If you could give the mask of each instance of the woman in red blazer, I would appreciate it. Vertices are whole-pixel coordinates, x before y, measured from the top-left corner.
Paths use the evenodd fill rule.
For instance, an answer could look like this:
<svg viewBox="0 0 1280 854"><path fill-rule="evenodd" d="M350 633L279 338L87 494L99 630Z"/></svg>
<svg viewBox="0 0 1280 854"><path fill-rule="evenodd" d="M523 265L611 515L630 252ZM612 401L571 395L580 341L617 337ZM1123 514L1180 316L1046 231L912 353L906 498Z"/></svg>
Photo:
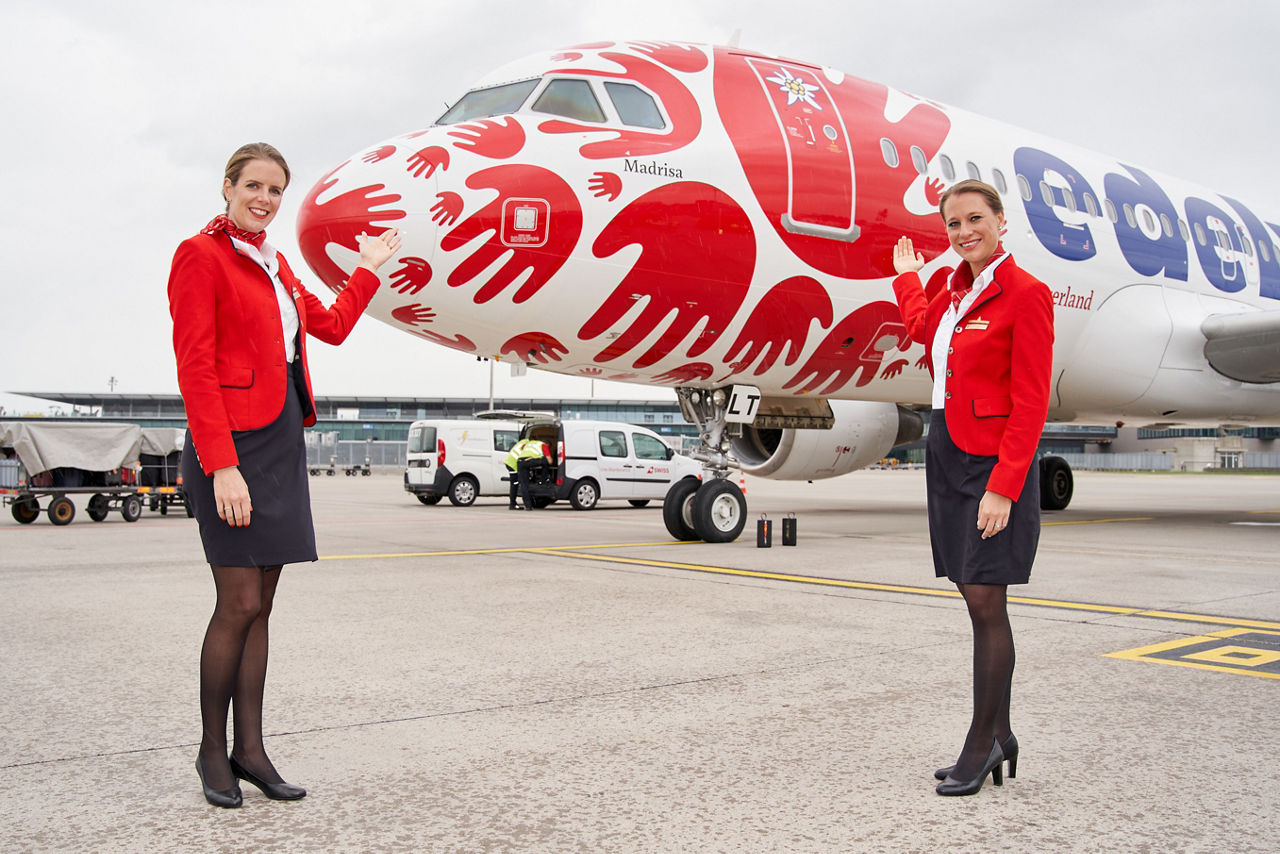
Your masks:
<svg viewBox="0 0 1280 854"><path fill-rule="evenodd" d="M275 217L290 176L286 162L275 148L260 142L239 148L226 165L223 187L226 212L176 249L168 285L178 379L189 424L181 466L185 493L199 524L202 542L218 596L202 649L200 672L203 736L196 766L206 799L215 806L238 807L243 800L237 779L247 780L273 799L299 799L306 790L284 782L265 753L262 725L262 703L268 652L268 621L283 563L316 560L303 429L316 421L304 346L307 333L336 345L345 339L380 285L375 271L398 250L399 238L394 229L361 241L359 265L332 306L326 309L295 277L283 257L265 242L265 228ZM226 729L229 704L234 707L234 746L228 757Z"/></svg>
<svg viewBox="0 0 1280 854"><path fill-rule="evenodd" d="M998 786L1003 782L1002 763L1008 760L1010 777L1015 777L1018 743L1011 730L1009 704L1015 650L1006 607L1007 585L1028 583L1039 537L1039 485L1036 453L1049 405L1053 339L1053 306L1048 287L1016 266L1000 242L1005 223L1000 195L983 181L965 180L947 189L939 206L952 249L963 259L946 288L928 299L917 274L926 261L903 236L895 247L894 264L899 276L892 284L910 337L925 344L934 386L926 459L930 535L936 575L953 580L965 600L974 630L974 708L971 726L956 764L936 771L939 795L969 795L978 791L990 773Z"/></svg>

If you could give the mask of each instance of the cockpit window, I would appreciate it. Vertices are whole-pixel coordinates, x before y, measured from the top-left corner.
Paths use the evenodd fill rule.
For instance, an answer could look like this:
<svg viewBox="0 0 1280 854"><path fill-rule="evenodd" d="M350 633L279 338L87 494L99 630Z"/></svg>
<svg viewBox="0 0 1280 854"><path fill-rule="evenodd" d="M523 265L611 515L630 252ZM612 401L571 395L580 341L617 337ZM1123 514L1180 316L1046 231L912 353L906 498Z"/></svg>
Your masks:
<svg viewBox="0 0 1280 854"><path fill-rule="evenodd" d="M551 80L531 108L537 112L547 113L581 121L604 122L605 116L588 82L583 80L565 79Z"/></svg>
<svg viewBox="0 0 1280 854"><path fill-rule="evenodd" d="M611 82L605 82L605 87L622 122L627 125L655 129L664 129L665 123L653 97L638 87L630 84Z"/></svg>
<svg viewBox="0 0 1280 854"><path fill-rule="evenodd" d="M437 125L445 125L516 112L539 83L539 79L535 79L506 84L472 91L466 94L437 121Z"/></svg>

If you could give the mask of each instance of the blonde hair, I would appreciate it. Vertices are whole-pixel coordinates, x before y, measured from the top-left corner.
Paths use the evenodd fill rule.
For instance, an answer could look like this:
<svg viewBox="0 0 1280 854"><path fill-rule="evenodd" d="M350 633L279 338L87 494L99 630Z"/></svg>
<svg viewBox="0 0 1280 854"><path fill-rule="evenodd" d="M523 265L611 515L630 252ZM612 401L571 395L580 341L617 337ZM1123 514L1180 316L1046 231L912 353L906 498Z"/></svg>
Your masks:
<svg viewBox="0 0 1280 854"><path fill-rule="evenodd" d="M1003 215L1004 211L1003 204L998 192L991 185L976 179L967 179L959 182L946 189L940 198L939 205L939 212L945 222L945 205L952 196L963 193L975 193L981 195L995 214Z"/></svg>

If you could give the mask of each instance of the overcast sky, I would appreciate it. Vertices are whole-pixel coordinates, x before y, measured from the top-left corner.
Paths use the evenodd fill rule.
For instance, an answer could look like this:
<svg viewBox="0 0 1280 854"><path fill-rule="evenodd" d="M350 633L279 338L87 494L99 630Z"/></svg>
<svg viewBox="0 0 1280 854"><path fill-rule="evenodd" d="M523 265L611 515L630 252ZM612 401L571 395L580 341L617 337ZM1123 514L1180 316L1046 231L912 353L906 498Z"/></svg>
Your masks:
<svg viewBox="0 0 1280 854"><path fill-rule="evenodd" d="M4 196L0 232L5 257L0 391L108 392L161 393L177 392L165 287L173 249L221 210L220 179L227 156L244 141L269 140L290 160L294 181L268 234L326 302L332 296L307 270L294 240L297 204L324 172L373 142L426 126L485 72L525 54L591 40L657 39L726 44L738 30L742 47L819 63L1203 184L1243 200L1273 221L1280 209L1280 181L1274 153L1280 122L1276 52L1280 39L1280 2L988 0L984 3L718 0L468 2L319 0L189 2L185 0L0 0L0 131ZM340 350L314 341L310 349L316 394L488 397L488 365L366 319ZM539 373L515 379L499 364L494 385L498 396L586 397L589 381ZM670 390L599 383L597 396L670 398Z"/></svg>

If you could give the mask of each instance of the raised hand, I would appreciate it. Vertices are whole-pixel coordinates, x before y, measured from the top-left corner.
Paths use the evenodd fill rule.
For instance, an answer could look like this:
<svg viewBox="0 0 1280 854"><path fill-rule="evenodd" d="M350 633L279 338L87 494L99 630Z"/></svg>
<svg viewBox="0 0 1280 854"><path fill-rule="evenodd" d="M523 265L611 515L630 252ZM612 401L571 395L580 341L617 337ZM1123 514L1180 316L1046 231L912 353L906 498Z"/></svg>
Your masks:
<svg viewBox="0 0 1280 854"><path fill-rule="evenodd" d="M391 227L373 239L362 233L358 239L360 251L360 266L375 272L384 263L391 258L401 245L398 229Z"/></svg>
<svg viewBox="0 0 1280 854"><path fill-rule="evenodd" d="M439 146L429 146L418 151L409 157L407 163L407 171L411 172L415 177L431 178L437 168L447 170L450 163L450 156L448 150Z"/></svg>
<svg viewBox="0 0 1280 854"><path fill-rule="evenodd" d="M922 254L915 252L911 239L902 235L894 246L893 261L894 269L899 275L911 272L919 272L925 265L925 260Z"/></svg>
<svg viewBox="0 0 1280 854"><path fill-rule="evenodd" d="M426 260L422 258L409 256L401 259L401 267L391 274L390 281L391 287L403 294L414 295L420 291L430 282L432 275L432 269Z"/></svg>

